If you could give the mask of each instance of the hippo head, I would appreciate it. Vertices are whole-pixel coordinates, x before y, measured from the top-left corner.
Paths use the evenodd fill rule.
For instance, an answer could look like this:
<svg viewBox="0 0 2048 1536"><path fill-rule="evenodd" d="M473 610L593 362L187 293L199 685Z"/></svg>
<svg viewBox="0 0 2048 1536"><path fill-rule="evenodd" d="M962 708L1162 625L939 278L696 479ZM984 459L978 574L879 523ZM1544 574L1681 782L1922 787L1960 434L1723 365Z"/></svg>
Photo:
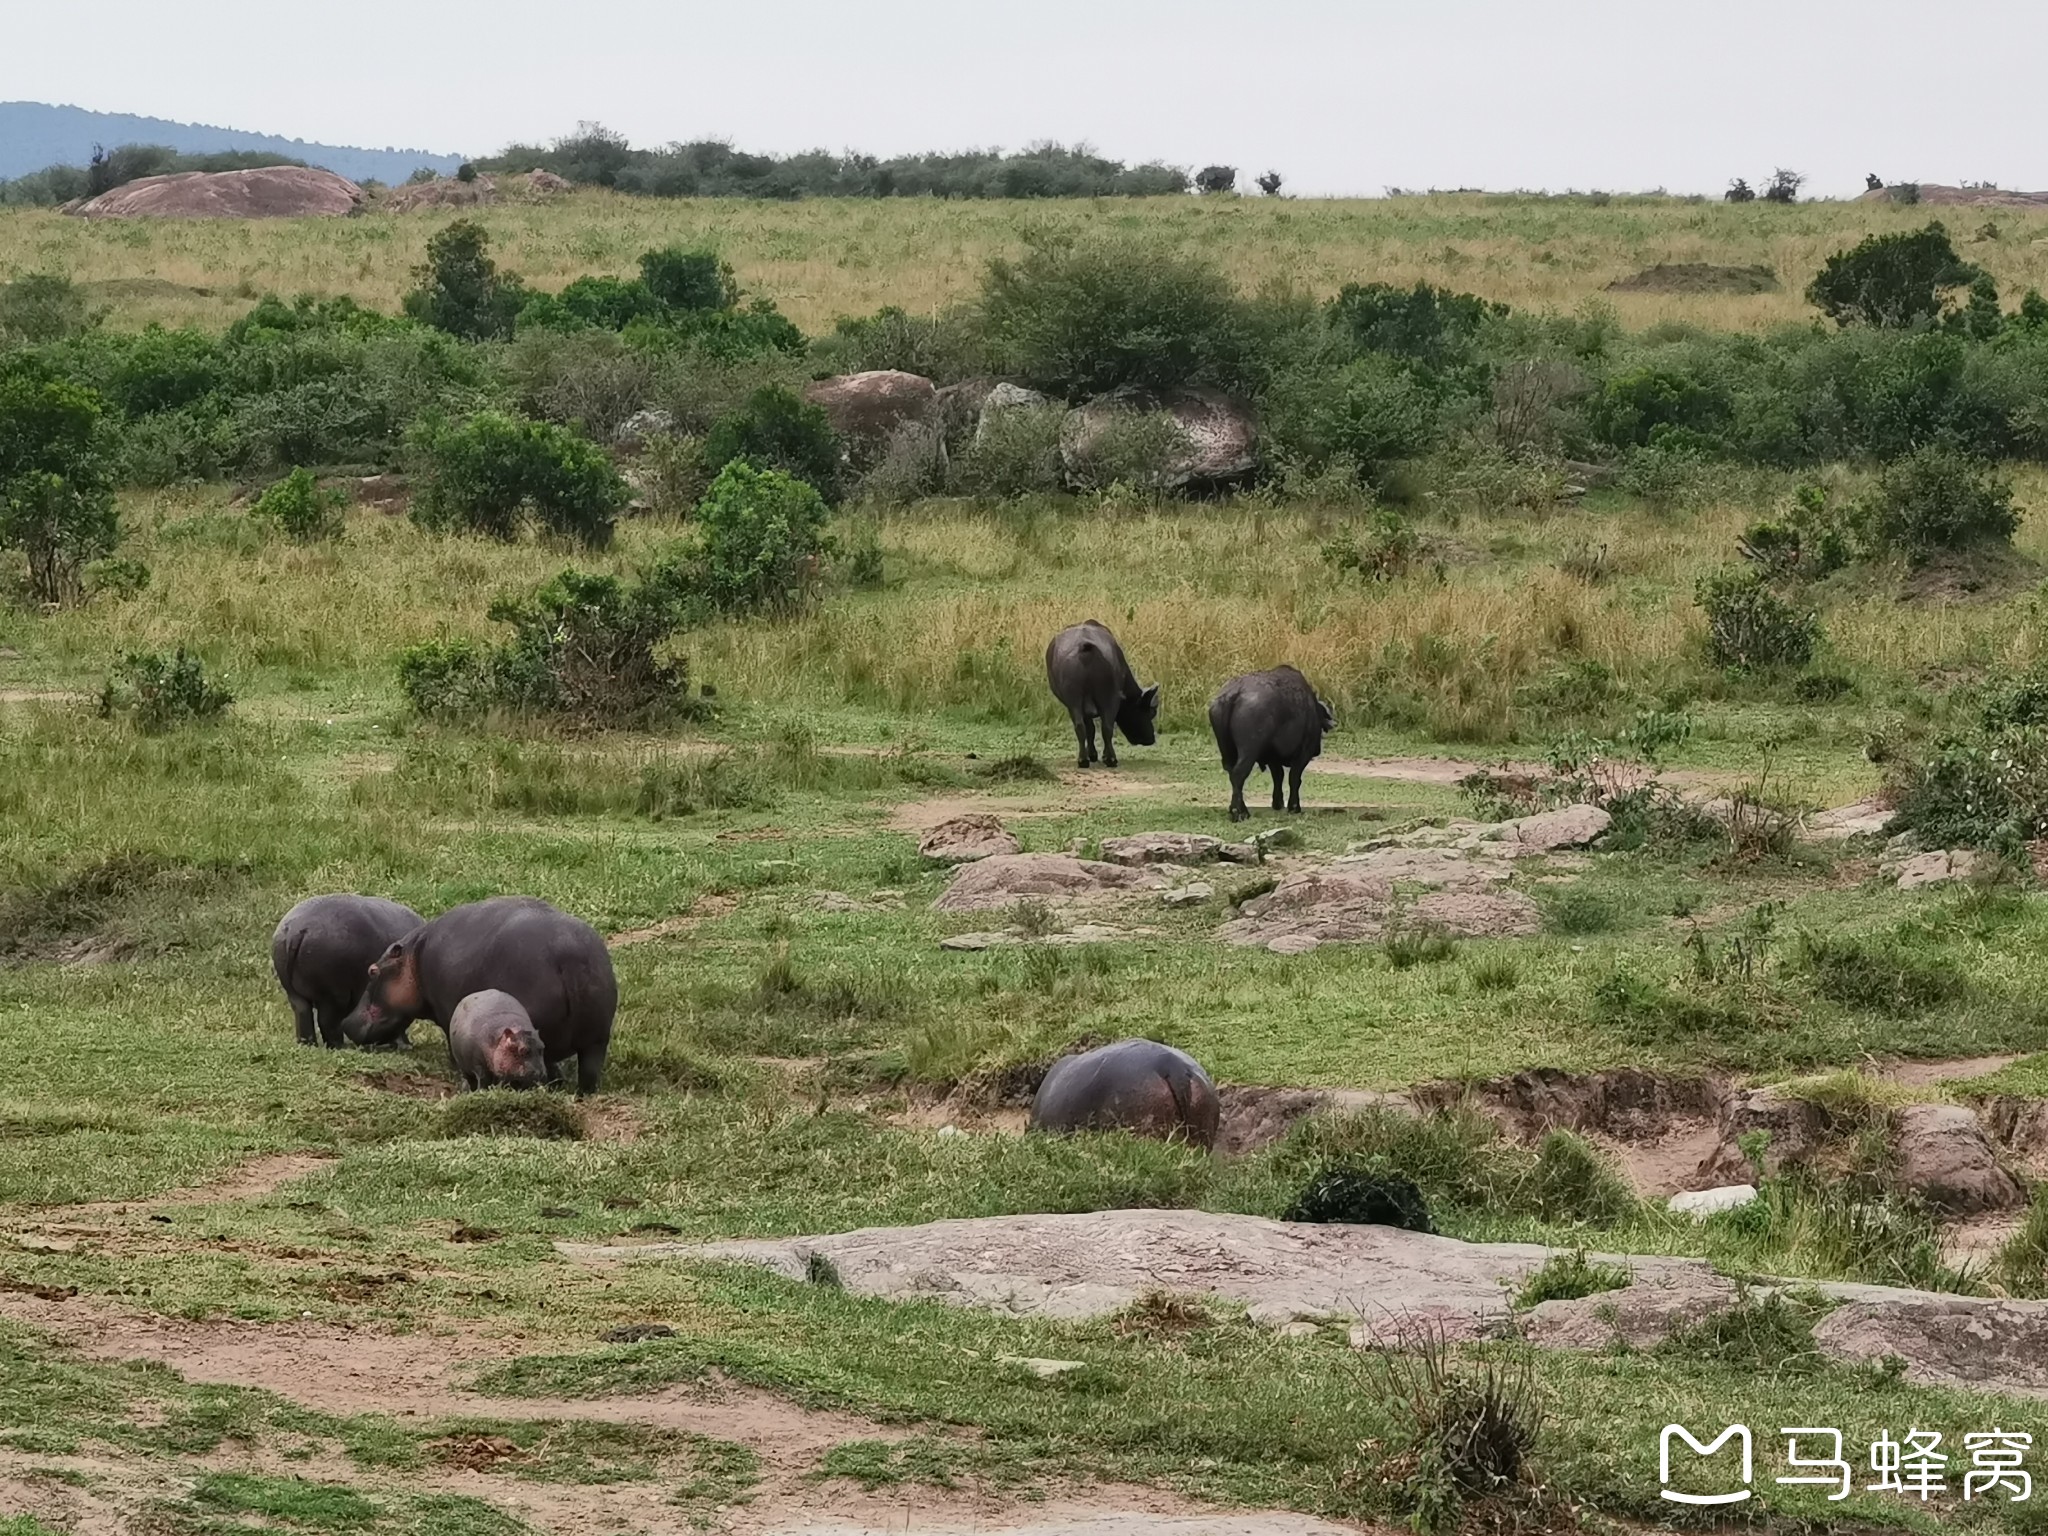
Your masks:
<svg viewBox="0 0 2048 1536"><path fill-rule="evenodd" d="M538 1088L545 1083L546 1069L537 1037L530 1031L507 1024L489 1043L488 1056L491 1075L501 1085L520 1088Z"/></svg>
<svg viewBox="0 0 2048 1536"><path fill-rule="evenodd" d="M356 1008L341 1023L346 1038L359 1045L385 1044L403 1034L412 1020L421 1016L425 1006L420 986L416 948L410 938L392 943L368 969L366 989Z"/></svg>
<svg viewBox="0 0 2048 1536"><path fill-rule="evenodd" d="M1160 700L1161 688L1156 684L1142 690L1137 696L1122 699L1117 713L1116 728L1133 745L1153 745L1156 740L1156 717Z"/></svg>
<svg viewBox="0 0 2048 1536"><path fill-rule="evenodd" d="M1334 731L1337 723L1333 707L1324 699L1317 697L1316 702L1322 731L1327 732Z"/></svg>

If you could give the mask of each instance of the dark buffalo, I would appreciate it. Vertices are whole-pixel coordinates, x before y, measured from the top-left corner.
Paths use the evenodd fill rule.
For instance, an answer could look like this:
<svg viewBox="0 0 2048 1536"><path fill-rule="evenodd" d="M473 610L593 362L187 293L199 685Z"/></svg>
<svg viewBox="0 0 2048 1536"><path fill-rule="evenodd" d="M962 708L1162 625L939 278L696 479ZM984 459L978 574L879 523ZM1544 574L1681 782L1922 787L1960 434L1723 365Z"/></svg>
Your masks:
<svg viewBox="0 0 2048 1536"><path fill-rule="evenodd" d="M1152 745L1156 739L1155 724L1160 695L1160 686L1140 687L1114 635L1100 623L1092 620L1063 629L1049 644L1046 655L1047 676L1053 693L1070 715L1078 742L1078 767L1087 768L1097 759L1093 723L1102 722L1101 760L1107 767L1116 767L1115 734L1120 730L1132 745Z"/></svg>
<svg viewBox="0 0 2048 1536"><path fill-rule="evenodd" d="M1295 668L1285 665L1268 671L1241 675L1225 685L1209 705L1209 720L1231 785L1230 815L1233 822L1249 817L1243 786L1255 768L1271 771L1273 786L1272 809L1282 810L1282 773L1287 772L1287 811L1301 812L1300 789L1303 770L1320 752L1323 735L1335 727L1334 712Z"/></svg>
<svg viewBox="0 0 2048 1536"><path fill-rule="evenodd" d="M449 1053L458 1074L467 1086L477 1090L489 1087L538 1088L547 1081L544 1046L526 1009L512 996L496 989L466 995L455 1008L447 1029Z"/></svg>
<svg viewBox="0 0 2048 1536"><path fill-rule="evenodd" d="M419 915L401 904L380 898L351 894L310 896L293 907L280 922L272 936L271 955L274 971L290 1002L299 1043L310 1045L319 1039L333 1049L345 1044L341 1023L363 996L368 968L391 944L423 925Z"/></svg>
<svg viewBox="0 0 2048 1536"><path fill-rule="evenodd" d="M426 1018L446 1029L458 1004L473 992L503 991L523 1005L540 1037L550 1078L559 1077L559 1064L573 1055L577 1060L579 1093L594 1093L600 1086L617 1005L616 979L605 942L594 929L545 902L530 897L500 897L451 909L387 948L371 967L362 1003L342 1024L349 1039L365 1045L396 1037L412 1019Z"/></svg>
<svg viewBox="0 0 2048 1536"><path fill-rule="evenodd" d="M1028 1130L1058 1132L1119 1129L1162 1139L1182 1139L1205 1149L1213 1147L1219 1127L1219 1097L1210 1079L1193 1057L1165 1045L1144 1039L1129 1039L1057 1061L1047 1073L1032 1103Z"/></svg>

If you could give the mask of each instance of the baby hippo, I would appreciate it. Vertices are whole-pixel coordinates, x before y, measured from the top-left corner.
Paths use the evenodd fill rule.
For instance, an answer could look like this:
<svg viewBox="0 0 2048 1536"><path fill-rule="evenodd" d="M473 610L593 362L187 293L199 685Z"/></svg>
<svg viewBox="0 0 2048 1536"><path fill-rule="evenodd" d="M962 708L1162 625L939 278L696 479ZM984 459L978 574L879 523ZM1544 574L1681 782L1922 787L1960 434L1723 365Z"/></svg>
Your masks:
<svg viewBox="0 0 2048 1536"><path fill-rule="evenodd" d="M526 1009L517 999L500 990L485 990L466 995L454 1008L447 1030L449 1051L458 1074L469 1089L480 1089L499 1085L516 1088L537 1088L545 1085L546 1073L542 1042Z"/></svg>

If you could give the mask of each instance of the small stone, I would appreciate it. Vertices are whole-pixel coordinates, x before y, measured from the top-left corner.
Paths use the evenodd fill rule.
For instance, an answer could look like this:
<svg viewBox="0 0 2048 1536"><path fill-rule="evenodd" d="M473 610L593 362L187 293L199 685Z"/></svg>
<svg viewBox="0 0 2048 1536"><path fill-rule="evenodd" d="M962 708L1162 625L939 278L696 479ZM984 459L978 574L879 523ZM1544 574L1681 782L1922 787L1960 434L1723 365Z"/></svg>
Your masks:
<svg viewBox="0 0 2048 1536"><path fill-rule="evenodd" d="M1195 882L1162 892L1161 901L1170 906L1182 906L1206 903L1214 897L1214 887L1206 882Z"/></svg>
<svg viewBox="0 0 2048 1536"><path fill-rule="evenodd" d="M940 1127L936 1134L940 1139L957 1138L963 1134L957 1126L950 1124Z"/></svg>
<svg viewBox="0 0 2048 1536"><path fill-rule="evenodd" d="M1667 1207L1672 1213L1688 1215L1701 1221L1720 1213L1740 1208L1754 1201L1759 1196L1756 1187L1747 1183L1676 1194L1667 1199Z"/></svg>
<svg viewBox="0 0 2048 1536"><path fill-rule="evenodd" d="M1279 826L1266 829L1252 835L1247 841L1256 848L1262 850L1300 848L1304 841L1301 834L1292 827Z"/></svg>
<svg viewBox="0 0 2048 1536"><path fill-rule="evenodd" d="M818 892L818 905L821 911L841 913L865 910L867 905L860 902L843 892L829 890Z"/></svg>
<svg viewBox="0 0 2048 1536"><path fill-rule="evenodd" d="M1261 848L1249 843L1227 843L1220 845L1215 854L1222 861L1236 864L1255 865L1262 862Z"/></svg>
<svg viewBox="0 0 2048 1536"><path fill-rule="evenodd" d="M1088 1362L1008 1355L996 1356L996 1364L1017 1368L1041 1379L1052 1379L1087 1367Z"/></svg>
<svg viewBox="0 0 2048 1536"><path fill-rule="evenodd" d="M1272 953L1283 955L1296 955L1308 953L1320 947L1322 941L1312 935L1301 933L1288 933L1271 939L1265 946Z"/></svg>
<svg viewBox="0 0 2048 1536"><path fill-rule="evenodd" d="M47 1236L39 1234L24 1234L15 1239L17 1246L28 1251L58 1254L68 1254L77 1251L79 1244L76 1238Z"/></svg>
<svg viewBox="0 0 2048 1536"><path fill-rule="evenodd" d="M1930 885L1967 879L1976 874L1984 862L1984 856L1973 850L1946 850L1920 854L1906 860L1898 866L1896 885L1899 890L1910 890Z"/></svg>
<svg viewBox="0 0 2048 1536"><path fill-rule="evenodd" d="M1280 1338L1291 1340L1303 1340L1317 1337L1322 1330L1317 1323L1304 1320L1297 1320L1280 1325L1276 1332Z"/></svg>

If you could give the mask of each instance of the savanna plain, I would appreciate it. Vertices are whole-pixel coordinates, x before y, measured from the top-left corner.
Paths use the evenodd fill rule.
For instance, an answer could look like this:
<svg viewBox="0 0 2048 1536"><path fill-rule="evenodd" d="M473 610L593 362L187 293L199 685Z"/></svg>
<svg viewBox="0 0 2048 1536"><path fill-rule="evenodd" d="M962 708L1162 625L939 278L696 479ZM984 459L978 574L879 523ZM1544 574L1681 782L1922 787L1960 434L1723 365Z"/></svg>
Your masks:
<svg viewBox="0 0 2048 1536"><path fill-rule="evenodd" d="M0 266L21 304L0 379L81 381L102 402L119 549L39 592L32 559L0 563L0 1241L0 1535L846 1530L1153 1529L1248 1509L1246 1530L1704 1528L1729 1512L1660 1500L1659 1430L1754 1428L1755 1494L1733 1517L1785 1528L2038 1528L2038 1501L1965 1488L1966 1433L2048 1437L2037 1298L2048 1297L2048 910L2048 672L2048 336L2018 295L2048 282L2048 214L1864 203L1728 206L1649 198L1150 199L1119 204L657 202L587 192L470 215L493 261L538 292L631 275L642 251L714 249L738 284L809 335L690 329L642 295L629 325L554 312L468 338L431 304L398 321L446 215L234 223L0 214ZM971 1218L1133 1211L1319 1220L1316 1194L1367 1188L1422 1206L1444 1243L1526 1244L1482 1329L1427 1306L1392 1327L1364 1259L1337 1303L1285 1319L1131 1248L1127 1299L1088 1318L868 1284L821 1252L790 1272L672 1250ZM301 1047L269 963L271 929L296 900L371 891L431 914L502 892L542 896L608 936L621 1000L603 1091L458 1094L439 1030L422 1021L400 1052ZM1018 377L1050 400L829 451L807 548L742 593L718 587L715 506L803 481L806 431L763 394L878 366L925 374L964 399ZM1060 1055L1135 1035L1187 1050L1223 1088L1224 1144L1021 1133L1032 1087ZM603 537L452 527L459 443L474 417L544 424L632 485ZM1296 665L1336 712L1297 815L1232 820L1205 708L1231 676ZM1063 461L1064 406L1129 382L1257 396L1275 448L1224 485L1182 495L1149 415ZM966 912L940 904L968 871L920 855L934 827L993 815L1027 852L1097 859L1137 833L1195 833L1216 847L1079 902L1023 892ZM664 669L611 718L601 688L489 693L578 624L563 569L615 580L588 611L685 586L650 642ZM1085 618L1107 623L1160 701L1157 742L1085 769L1043 672L1046 641ZM1943 270L1911 322L1836 324L1803 291L1834 253L1921 230L1934 211L1991 300ZM1367 925L1268 945L1288 893L1394 853ZM1827 1345L1862 1284L1968 1309L1861 1353ZM1867 1447L1939 1431L1947 1485L1932 1499L1876 1487ZM1855 1484L1776 1484L1786 1424L1839 1427ZM1732 1298L1638 1326L1625 1298L1685 1258ZM1192 339L1089 335L1121 282ZM1577 810L1583 835L1511 860L1490 852L1524 818ZM1740 1184L1754 1200L1699 1220L1671 1194ZM1430 899L1480 890L1499 923Z"/></svg>

